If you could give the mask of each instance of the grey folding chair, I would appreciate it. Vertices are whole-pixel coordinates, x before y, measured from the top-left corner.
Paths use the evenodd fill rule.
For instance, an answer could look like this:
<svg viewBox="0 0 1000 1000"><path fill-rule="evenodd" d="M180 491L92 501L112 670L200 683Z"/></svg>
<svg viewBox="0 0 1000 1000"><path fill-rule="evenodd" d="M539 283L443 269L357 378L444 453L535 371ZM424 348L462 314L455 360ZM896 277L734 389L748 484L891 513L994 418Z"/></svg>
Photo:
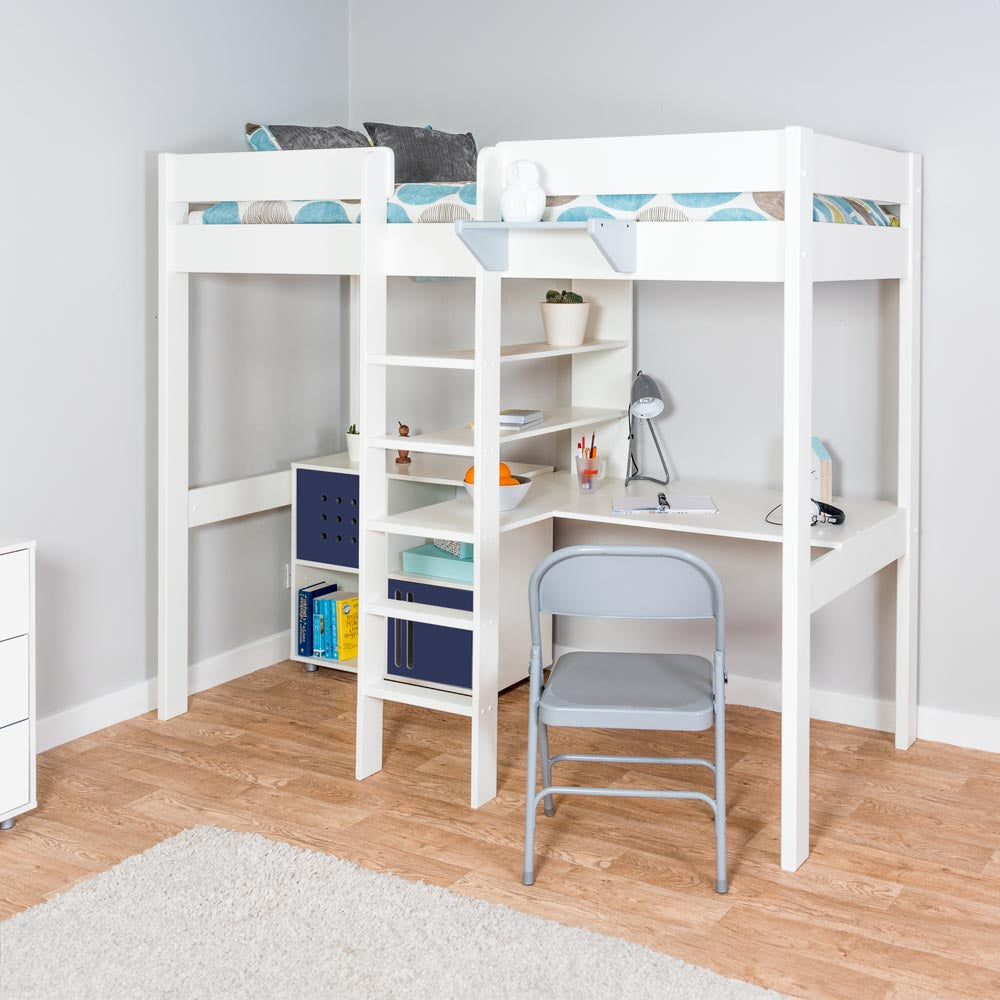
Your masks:
<svg viewBox="0 0 1000 1000"><path fill-rule="evenodd" d="M690 552L667 547L579 545L556 550L535 568L528 586L531 623L530 690L525 839L523 882L526 886L534 883L534 840L537 806L542 799L546 816L554 814L553 794L698 799L708 804L714 812L716 844L716 892L727 893L726 846L724 689L726 680L723 584L711 566ZM697 655L664 653L570 652L556 659L546 684L543 675L540 614L627 619L716 619L714 663ZM703 731L715 723L715 759L574 754L549 755L548 726L669 731ZM552 785L552 766L563 761L580 761L700 765L714 773L714 797L693 791L564 786ZM541 751L543 787L536 791L536 759Z"/></svg>

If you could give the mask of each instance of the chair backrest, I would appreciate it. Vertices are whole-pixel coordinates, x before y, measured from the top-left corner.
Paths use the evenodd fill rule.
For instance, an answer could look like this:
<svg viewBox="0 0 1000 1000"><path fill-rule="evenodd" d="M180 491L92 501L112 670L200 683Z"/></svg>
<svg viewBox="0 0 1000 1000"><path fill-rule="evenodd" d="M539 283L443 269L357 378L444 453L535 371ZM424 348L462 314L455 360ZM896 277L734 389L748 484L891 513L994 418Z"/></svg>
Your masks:
<svg viewBox="0 0 1000 1000"><path fill-rule="evenodd" d="M697 556L681 549L650 546L601 546L579 545L555 550L535 568L529 583L529 599L533 645L540 643L540 614L606 618L679 619L715 618L716 623L716 649L723 650L724 628L724 599L721 581L713 568Z"/></svg>

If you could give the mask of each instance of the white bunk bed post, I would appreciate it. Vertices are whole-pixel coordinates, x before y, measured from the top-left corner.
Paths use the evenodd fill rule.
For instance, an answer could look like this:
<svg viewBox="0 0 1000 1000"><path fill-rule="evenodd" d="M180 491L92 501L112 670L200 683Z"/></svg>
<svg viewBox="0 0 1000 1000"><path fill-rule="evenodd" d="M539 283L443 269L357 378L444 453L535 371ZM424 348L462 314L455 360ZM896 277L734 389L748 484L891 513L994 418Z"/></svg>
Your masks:
<svg viewBox="0 0 1000 1000"><path fill-rule="evenodd" d="M361 272L357 287L360 337L360 416L361 450L359 496L360 519L359 554L359 642L357 699L356 777L361 780L382 768L383 700L370 694L370 688L380 682L385 672L387 651L385 620L368 612L369 605L385 597L387 581L387 535L370 528L369 523L384 518L388 512L388 484L385 450L369 446L369 440L386 434L388 373L386 367L368 363L368 355L387 352L387 196L393 180L393 156L390 149L375 149L366 162L361 206L363 235Z"/></svg>
<svg viewBox="0 0 1000 1000"><path fill-rule="evenodd" d="M502 317L502 274L476 266L474 405L474 465L476 477L473 524L475 561L474 578L471 756L471 807L478 808L495 797L497 784L497 726L499 674L500 552L499 471L500 353ZM501 153L494 146L481 151L477 166L478 218L498 218L502 172Z"/></svg>
<svg viewBox="0 0 1000 1000"><path fill-rule="evenodd" d="M908 201L901 208L901 224L908 232L907 276L899 281L898 487L896 505L904 510L907 519L906 550L897 562L895 744L898 749L907 749L917 737L918 610L919 588L919 531L921 328L921 231L922 157L910 152L907 156L908 174Z"/></svg>
<svg viewBox="0 0 1000 1000"><path fill-rule="evenodd" d="M181 221L188 205L172 202L171 179L173 156L161 153L158 158L158 509L158 561L157 696L158 718L164 721L187 711L188 683L188 606L189 442L188 438L189 348L188 273L172 269L168 244L171 224Z"/></svg>
<svg viewBox="0 0 1000 1000"><path fill-rule="evenodd" d="M783 414L782 609L781 867L786 870L796 870L809 854L810 657L811 598L809 476L812 400L813 247L813 131L792 126L785 130L784 406Z"/></svg>

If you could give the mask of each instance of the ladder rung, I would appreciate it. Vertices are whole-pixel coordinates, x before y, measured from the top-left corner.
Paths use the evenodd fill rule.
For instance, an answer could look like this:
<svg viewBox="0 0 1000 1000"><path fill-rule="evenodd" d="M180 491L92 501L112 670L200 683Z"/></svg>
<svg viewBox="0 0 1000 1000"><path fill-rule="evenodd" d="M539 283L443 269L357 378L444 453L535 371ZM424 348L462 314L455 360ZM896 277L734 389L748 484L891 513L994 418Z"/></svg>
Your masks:
<svg viewBox="0 0 1000 1000"><path fill-rule="evenodd" d="M471 717L473 713L473 703L471 695L467 695L456 692L422 687L412 684L384 679L378 682L363 684L362 695L389 701Z"/></svg>
<svg viewBox="0 0 1000 1000"><path fill-rule="evenodd" d="M473 630L473 613L465 610L455 609L386 598L368 604L366 609L368 613L388 618L468 630Z"/></svg>

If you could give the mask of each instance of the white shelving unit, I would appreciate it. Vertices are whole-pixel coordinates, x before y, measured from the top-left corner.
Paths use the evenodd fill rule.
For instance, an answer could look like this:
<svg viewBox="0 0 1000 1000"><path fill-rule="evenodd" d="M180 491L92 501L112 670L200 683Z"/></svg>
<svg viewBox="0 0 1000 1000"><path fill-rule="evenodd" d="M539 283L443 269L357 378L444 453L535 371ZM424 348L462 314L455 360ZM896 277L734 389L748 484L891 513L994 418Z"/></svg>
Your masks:
<svg viewBox="0 0 1000 1000"><path fill-rule="evenodd" d="M290 565L292 569L290 603L290 659L304 664L311 672L321 667L357 674L357 659L337 660L300 654L298 647L298 590L320 582L337 583L339 591L351 592L360 590L360 567L300 558L298 554L298 523L295 493L295 476L298 470L360 475L359 463L351 463L348 453L340 453L292 464L292 512ZM449 497L441 503L460 503L459 494L468 502L463 485L467 461L450 456L413 454L409 465L396 465L393 454L385 455L385 479L400 486L389 503L393 506L429 501L442 495ZM398 550L390 550L388 572L392 579L472 591L474 585L402 572ZM462 619L462 613L449 609L431 609L432 613L421 615L419 607L411 603L407 608L413 619L433 624L454 624ZM514 474L529 477L544 476L552 470L549 466L527 463L510 463ZM429 538L443 536L417 530L404 534ZM385 608L393 605L386 599L374 613L385 615ZM437 612L442 621L436 621L433 612Z"/></svg>
<svg viewBox="0 0 1000 1000"><path fill-rule="evenodd" d="M626 414L622 404L627 399L632 376L632 287L630 281L573 283L593 305L586 342L578 348L554 348L544 342L501 342L500 275L481 270L476 279L474 347L440 354L402 355L387 352L384 303L371 312L379 321L361 323L362 524L362 619L359 663L358 776L363 778L381 768L382 703L393 700L471 717L471 804L478 807L496 795L497 691L526 676L529 643L524 605L529 573L552 546L552 508L566 502L570 485L566 475L539 474L522 504L511 512L498 511L498 492L477 487L474 500L463 493L442 502L390 512L384 454L406 447L416 459L475 464L478 484L485 481L479 470L495 469L508 445L550 435L563 435L566 465L574 453L568 439L576 432L596 435L601 455L609 460L609 475L623 475ZM405 539L435 537L474 544L476 554L473 610L454 610L390 600L384 595L389 553ZM468 631L473 634L473 687L466 693L430 689L415 697L411 686L385 678L385 619L401 619ZM387 371L391 366L412 368L417 379L421 369L444 368L468 371L474 380L473 425L437 430L402 438L386 432ZM562 357L569 359L570 400L546 411L543 421L524 430L500 430L497 419L503 398L503 374L506 364ZM534 321L541 330L540 311Z"/></svg>

